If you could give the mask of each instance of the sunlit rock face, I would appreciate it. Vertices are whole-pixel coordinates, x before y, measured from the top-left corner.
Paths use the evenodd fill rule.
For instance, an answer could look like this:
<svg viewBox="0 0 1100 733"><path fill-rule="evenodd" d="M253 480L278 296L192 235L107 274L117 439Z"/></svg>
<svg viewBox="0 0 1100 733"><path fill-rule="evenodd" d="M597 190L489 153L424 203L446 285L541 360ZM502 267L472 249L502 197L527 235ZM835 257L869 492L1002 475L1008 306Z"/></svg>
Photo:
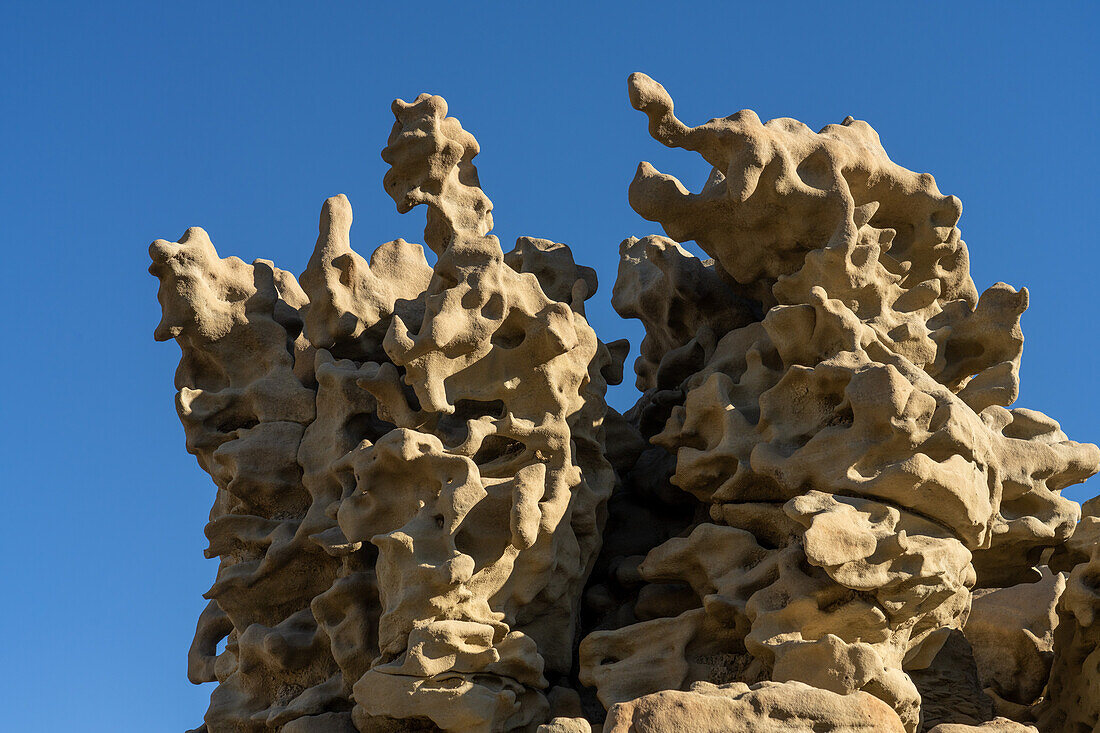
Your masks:
<svg viewBox="0 0 1100 733"><path fill-rule="evenodd" d="M1038 620L1014 616L1003 629L1004 643L992 643L991 603L971 633L981 647L971 652L965 637L946 645L967 623L973 588L1004 588L1041 579L1047 555L1072 535L1080 509L1059 492L1097 471L1098 449L1069 441L1052 419L1028 409L1008 409L1017 396L1027 292L999 283L979 295L969 274L969 253L956 226L962 204L939 192L931 175L913 173L891 162L870 125L849 119L816 132L790 118L763 123L748 110L692 128L676 119L669 94L650 78L637 73L629 79L630 102L647 116L651 135L666 146L698 152L713 170L698 194L643 162L629 190L632 207L667 233L623 241L613 304L622 316L641 319L647 332L635 367L642 396L627 417L646 446L612 502L603 555L586 600L594 626L579 648L580 677L609 706L701 683L797 682L844 695L866 692L889 705L909 732L922 728L922 700L929 713L953 707L936 701L950 693L973 699L970 718L926 722L983 723L997 711L1032 715L1047 682L1056 582L1039 585ZM652 548L630 543L631 527L645 514L663 517ZM938 670L944 665L969 674L971 693ZM692 240L712 259L701 261L679 245ZM1013 699L994 706L994 689ZM693 507L677 514L661 506Z"/></svg>
<svg viewBox="0 0 1100 733"><path fill-rule="evenodd" d="M603 454L606 379L622 372L584 318L584 301L597 290L594 270L576 265L566 245L524 237L507 256L492 235L491 203L481 190L472 160L479 148L438 97L423 95L412 103L394 102L396 122L383 156L391 167L384 184L402 212L422 203L429 209L425 240L437 257L433 268L419 245L399 240L382 244L367 261L350 247L351 204L341 195L324 202L315 252L300 280L268 263L219 258L205 232L192 228L179 243L155 242L151 249L164 315L156 337L177 339L184 353L177 376L178 407L190 448L219 487L207 534L221 565L189 659L192 682L218 681L204 725L210 731L329 730L520 730L549 720L548 691L570 677L580 595L600 545L600 524L616 477Z"/></svg>
<svg viewBox="0 0 1100 733"><path fill-rule="evenodd" d="M612 305L647 329L635 366L641 398L624 416L606 406L605 388L621 379L626 342L601 343L584 316L598 279L563 244L522 236L506 255L493 235L492 207L472 162L480 147L436 95L394 102L384 187L402 213L424 205L430 265L421 246L398 238L363 257L350 247L351 205L342 194L324 202L314 254L298 279L268 262L221 258L203 229L150 247L163 315L155 338L181 344L177 405L190 450L218 487L206 534L220 566L187 659L191 682L217 682L201 731L316 733L368 731L744 731L1093 730L1099 716L1097 534L1060 490L1096 472L1100 450L1068 439L1050 417L1011 405L1017 397L1027 292L999 283L978 295L958 227L961 203L939 192L932 177L893 164L869 125L850 119L817 132L790 118L763 123L749 110L693 128L678 121L665 88L637 73L629 79L630 100L661 144L698 152L714 169L699 194L643 162L628 193L632 207L666 233L624 240ZM680 244L692 241L713 259L699 260Z"/></svg>

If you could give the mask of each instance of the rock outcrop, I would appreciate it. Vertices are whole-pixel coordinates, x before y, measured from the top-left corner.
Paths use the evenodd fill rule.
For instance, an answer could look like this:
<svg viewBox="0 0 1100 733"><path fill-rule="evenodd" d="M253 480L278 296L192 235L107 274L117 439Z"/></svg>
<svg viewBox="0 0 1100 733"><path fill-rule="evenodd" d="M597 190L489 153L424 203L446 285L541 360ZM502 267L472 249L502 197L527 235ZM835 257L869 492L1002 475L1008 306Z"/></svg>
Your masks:
<svg viewBox="0 0 1100 733"><path fill-rule="evenodd" d="M642 162L630 189L630 203L641 216L660 223L667 235L625 240L613 303L622 315L642 319L647 335L636 368L642 397L628 416L644 440L667 454L649 459L666 467L668 485L689 494L696 510L662 545L607 561L631 581L590 589L599 627L580 645L580 681L596 687L605 706L698 683L800 682L839 694L869 693L891 705L909 732L921 728L921 695L909 674L930 667L951 634L967 622L973 587L998 588L1040 579L1043 558L1072 534L1079 510L1059 492L1097 471L1098 449L1068 440L1054 421L1032 410L1008 408L1017 396L1026 292L998 283L979 296L969 274L969 253L955 225L962 210L958 199L940 194L932 178L894 165L868 124L849 119L816 132L791 119L763 123L749 110L693 128L677 120L667 91L640 73L630 77L630 101L649 118L650 134L664 145L698 152L714 169L699 194ZM979 653L974 677L1023 702L1034 703L1045 684L1043 649L1047 639L1017 654L1023 668L1011 680ZM700 262L679 245L691 239L714 259ZM605 551L617 545L614 500ZM649 494L667 500L668 486Z"/></svg>
<svg viewBox="0 0 1100 733"><path fill-rule="evenodd" d="M1044 731L1064 731L1068 733L1089 733L1100 729L1100 500L1095 498L1083 504L1084 516L1070 540L1052 557L1052 565L1069 570L1065 585L1057 606L1058 620L1053 639L1053 666L1048 685L1048 697L1039 715L1040 725Z"/></svg>
<svg viewBox="0 0 1100 733"><path fill-rule="evenodd" d="M677 120L667 91L639 73L629 81L630 99L659 143L699 153L713 169L699 194L643 162L629 190L631 206L666 232L623 241L612 304L647 330L635 364L640 399L623 415L605 405L606 386L620 381L628 344L600 342L584 315L598 278L561 243L522 236L507 255L493 235L492 207L472 163L480 147L436 95L394 102L384 187L402 213L424 205L426 247L397 239L362 257L351 246L352 207L343 195L324 202L314 254L299 279L269 262L221 258L203 229L150 247L163 315L155 337L180 343L177 407L190 451L218 487L206 532L219 568L187 659L191 682L217 682L200 732L334 733L424 731L578 733L644 731L1089 731L1100 721L1100 518L1060 494L1100 468L1100 449L1069 440L1052 418L1012 405L1018 395L1027 292L999 282L979 295L959 231L960 201L940 193L933 178L893 164L870 125L849 119L816 132L792 119L762 122L748 110L692 128ZM681 245L691 240L712 259L700 260Z"/></svg>
<svg viewBox="0 0 1100 733"><path fill-rule="evenodd" d="M1051 574L1048 569L1042 581L975 593L972 601L971 612L964 628L965 636L972 646L985 693L996 703L997 711L1012 711L1018 718L1025 712L1018 707L1030 708L1041 701L1050 675L1053 658L1053 633L1058 624L1057 604L1067 584L1062 574Z"/></svg>
<svg viewBox="0 0 1100 733"><path fill-rule="evenodd" d="M731 731L753 731L776 730L811 733L846 732L902 733L903 729L897 717L890 708L873 696L862 692L842 695L796 682L779 683L764 682L751 686L739 683L718 686L699 681L688 691L665 690L615 705L610 709L603 733L633 733L683 730L695 733L727 733Z"/></svg>
<svg viewBox="0 0 1100 733"><path fill-rule="evenodd" d="M438 97L423 95L412 103L394 102L396 122L383 158L392 165L384 184L402 212L422 203L428 208L425 240L438 259L430 267L420 246L400 240L380 245L367 262L350 247L351 207L343 195L324 202L316 250L300 280L268 263L219 258L204 231L192 228L179 243L155 242L151 249L164 315L157 339L176 338L184 354L177 375L178 407L191 450L219 487L207 534L221 565L189 659L192 682L218 681L204 727L211 731L324 730L512 730L543 722L550 712L545 693L570 674L579 598L600 546L600 519L615 479L603 446L606 377L622 370L585 321L583 303L596 289L595 271L576 265L566 245L524 237L507 256L492 235L491 203L481 190L472 161L479 148Z"/></svg>

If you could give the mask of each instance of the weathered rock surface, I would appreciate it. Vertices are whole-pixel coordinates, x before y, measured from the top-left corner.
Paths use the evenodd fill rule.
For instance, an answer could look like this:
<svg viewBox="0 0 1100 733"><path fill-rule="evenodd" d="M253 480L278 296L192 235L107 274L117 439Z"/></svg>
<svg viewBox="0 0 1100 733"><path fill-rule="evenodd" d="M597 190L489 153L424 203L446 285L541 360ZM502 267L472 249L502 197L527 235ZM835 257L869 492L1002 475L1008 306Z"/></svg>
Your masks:
<svg viewBox="0 0 1100 733"><path fill-rule="evenodd" d="M671 97L658 83L638 73L630 78L631 102L649 118L650 134L664 145L698 152L714 169L699 194L642 162L630 190L630 204L644 217L661 224L669 238L653 235L623 242L613 303L622 315L641 319L648 333L635 368L643 397L627 416L641 437L667 454L649 458L641 480L625 469L628 506L612 500L601 567L615 568L616 577L589 590L596 628L580 646L580 677L609 705L699 682L796 681L841 694L865 691L890 704L911 732L921 727L921 697L911 675L931 667L953 631L964 627L974 587L1000 588L1040 579L1043 558L1072 534L1079 508L1059 492L1097 471L1098 449L1069 441L1052 419L1030 409L1008 409L1017 396L1026 292L999 283L980 295L969 275L969 253L956 227L962 204L939 192L931 175L913 173L891 162L870 126L850 119L817 132L791 119L763 123L749 110L691 128L675 118ZM969 660L968 686L948 688L948 670L921 675L923 682L969 695L967 718L940 722L985 722L994 710L976 681L1004 678L998 689L1031 704L1045 685L1042 650L1015 650L1032 667L1009 673ZM665 502L676 488L692 496L668 540L647 551L613 557L631 523L617 519ZM950 696L929 691L930 708L951 716ZM713 259L701 262L679 246L692 239Z"/></svg>
<svg viewBox="0 0 1100 733"><path fill-rule="evenodd" d="M967 639L973 648L978 670L985 690L1001 709L1006 709L1005 704L1030 707L1041 699L1050 674L1053 657L1053 635L1058 623L1057 604L1067 584L1062 574L1052 574L1047 570L1043 580L974 594L969 617L964 628Z"/></svg>
<svg viewBox="0 0 1100 733"><path fill-rule="evenodd" d="M221 566L189 658L192 682L218 681L206 719L207 730L512 730L546 721L548 681L569 675L579 597L600 545L600 518L615 478L603 448L605 375L622 371L585 321L582 304L597 288L594 271L575 265L567 246L525 237L505 256L491 231L491 207L471 162L478 144L447 112L442 98L423 95L412 103L394 102L395 126L383 157L392 165L384 184L402 212L424 203L429 211L425 236L438 261L429 267L420 246L399 240L378 246L368 262L350 247L351 207L342 195L324 202L316 250L300 280L264 261L221 260L203 230L191 229L179 243L155 242L151 248L164 314L157 338L176 338L184 352L177 378L179 412L192 450L220 488L206 533Z"/></svg>
<svg viewBox="0 0 1100 733"><path fill-rule="evenodd" d="M1000 717L978 725L947 723L938 725L930 729L930 733L1038 733L1037 729L1033 726L1021 724L1005 718Z"/></svg>
<svg viewBox="0 0 1100 733"><path fill-rule="evenodd" d="M1058 604L1058 624L1054 633L1053 662L1045 708L1039 718L1041 728L1045 731L1089 732L1100 730L1100 502L1095 498L1084 504L1084 517L1056 562L1058 566L1071 568Z"/></svg>
<svg viewBox="0 0 1100 733"><path fill-rule="evenodd" d="M921 709L922 729L926 731L941 723L964 724L980 724L995 718L994 702L983 687L970 643L960 630L952 630L930 664L924 668L906 670L921 697Z"/></svg>
<svg viewBox="0 0 1100 733"><path fill-rule="evenodd" d="M692 128L677 120L665 88L639 73L629 81L630 99L663 145L698 152L714 169L699 194L643 162L629 190L631 206L666 232L623 241L612 305L647 329L634 367L641 398L625 415L606 407L604 390L621 379L627 343L602 344L585 318L585 302L597 289L596 271L575 263L567 245L525 236L504 254L473 161L479 145L434 95L394 102L384 187L402 213L424 204L426 247L397 239L363 257L351 247L352 206L342 195L324 202L314 254L299 279L269 262L221 258L202 229L150 246L163 316L155 337L181 345L177 405L189 448L217 486L206 534L219 569L187 658L194 683L217 682L201 731L315 733L436 731L574 733L645 731L938 731L1095 730L1100 719L1100 518L1060 494L1098 470L1100 450L1068 439L1051 417L1012 405L1018 396L1027 292L999 283L978 295L957 225L961 202L939 192L933 178L893 164L870 125L849 119L816 132L792 119L763 122L748 110ZM704 262L680 245L690 240L711 256Z"/></svg>
<svg viewBox="0 0 1100 733"><path fill-rule="evenodd" d="M764 682L750 687L740 683L717 686L706 683L695 683L689 691L666 690L614 705L610 710L604 726L604 733L654 733L677 730L691 731L695 733L769 733L791 732L820 733L855 733L859 731L874 731L878 733L900 733L905 729L893 710L873 696L860 692L849 695L841 695L796 682L779 683Z"/></svg>

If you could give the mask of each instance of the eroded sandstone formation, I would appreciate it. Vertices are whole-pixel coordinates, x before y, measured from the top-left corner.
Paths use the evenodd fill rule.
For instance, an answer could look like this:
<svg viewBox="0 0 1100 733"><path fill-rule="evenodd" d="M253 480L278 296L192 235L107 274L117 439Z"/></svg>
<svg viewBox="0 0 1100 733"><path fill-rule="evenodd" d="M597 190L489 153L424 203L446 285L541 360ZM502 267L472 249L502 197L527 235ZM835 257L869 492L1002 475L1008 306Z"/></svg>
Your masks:
<svg viewBox="0 0 1100 733"><path fill-rule="evenodd" d="M184 353L177 376L178 406L191 450L219 487L207 534L221 565L189 659L192 682L218 681L204 725L210 731L443 729L481 731L522 729L547 718L550 683L569 677L580 593L600 546L600 520L615 477L604 455L602 424L607 376L622 372L584 319L583 303L596 289L595 272L575 264L566 245L523 237L507 256L492 235L491 203L481 190L472 161L479 148L438 97L423 95L412 103L394 102L396 122L383 158L392 165L384 184L402 212L423 203L428 210L425 240L438 259L432 268L418 245L399 240L380 245L368 262L350 247L351 207L342 195L324 202L316 250L299 282L270 263L220 259L203 230L191 229L179 243L155 242L151 250L165 314L156 337L177 339Z"/></svg>
<svg viewBox="0 0 1100 733"><path fill-rule="evenodd" d="M957 225L962 204L938 191L934 179L893 164L868 124L849 119L816 132L792 119L762 122L749 110L693 128L678 121L665 88L635 73L628 91L659 143L699 153L714 169L699 194L643 162L629 190L631 206L666 233L624 240L612 305L647 329L635 366L641 398L624 416L605 405L605 387L621 379L626 342L601 343L584 316L598 279L563 244L523 236L506 255L492 232L492 209L472 162L480 147L435 95L394 102L384 187L402 213L424 204L430 265L421 246L398 239L378 246L367 260L350 247L351 206L343 195L324 202L314 254L299 279L269 262L221 258L201 228L150 247L163 315L155 337L180 343L177 407L191 451L218 488L206 533L220 566L187 660L192 682L217 682L201 731L316 733L424 731L939 731L1094 730L1100 716L1100 524L1059 492L1097 472L1100 450L1068 439L1053 419L1016 407L1027 292L999 283L978 295ZM691 240L713 259L701 260L680 245Z"/></svg>

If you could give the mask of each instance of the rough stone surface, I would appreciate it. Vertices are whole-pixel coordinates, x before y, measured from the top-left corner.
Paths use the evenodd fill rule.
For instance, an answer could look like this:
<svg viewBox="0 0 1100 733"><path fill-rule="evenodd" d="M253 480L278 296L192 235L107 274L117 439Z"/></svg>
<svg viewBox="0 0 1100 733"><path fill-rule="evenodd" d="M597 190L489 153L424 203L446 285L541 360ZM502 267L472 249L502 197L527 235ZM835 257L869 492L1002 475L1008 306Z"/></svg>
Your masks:
<svg viewBox="0 0 1100 733"><path fill-rule="evenodd" d="M978 294L958 227L961 203L939 192L933 178L893 164L870 125L849 119L816 132L789 118L764 123L748 110L692 128L677 119L665 88L637 73L627 87L656 141L701 154L713 170L699 194L642 162L628 193L632 207L666 233L624 240L611 304L646 327L635 366L640 399L623 415L605 405L605 389L620 380L628 344L600 342L584 315L598 278L562 244L523 236L504 254L473 161L480 147L436 95L394 102L384 187L402 213L424 204L426 247L397 239L363 257L351 247L352 206L342 195L324 202L314 254L298 279L270 262L221 258L203 229L150 246L163 316L155 337L180 343L177 407L190 451L218 487L206 532L219 568L187 659L191 682L217 682L201 731L315 733L432 731L578 733L641 731L958 731L1094 731L1100 718L1100 506L1079 507L1060 492L1098 471L1100 450L1068 439L1052 418L1012 405L1018 396L1027 292L999 283ZM680 245L691 240L712 259L700 260Z"/></svg>
<svg viewBox="0 0 1100 733"><path fill-rule="evenodd" d="M906 670L921 697L922 729L927 730L941 723L976 724L991 720L995 716L993 700L983 687L971 644L960 630L952 630L932 661L926 668Z"/></svg>
<svg viewBox="0 0 1100 733"><path fill-rule="evenodd" d="M1054 560L1059 566L1071 568L1058 604L1058 624L1054 633L1053 652L1053 665L1048 686L1049 695L1039 717L1040 727L1045 731L1090 732L1100 730L1100 502L1095 498L1083 504L1084 516L1070 540Z"/></svg>
<svg viewBox="0 0 1100 733"><path fill-rule="evenodd" d="M1062 574L1051 574L1048 569L1042 581L975 593L964 632L974 651L974 655L986 693L994 700L999 710L1007 710L1014 706L1030 707L1041 700L1050 673L1053 656L1053 633L1058 624L1057 604L1067 584Z"/></svg>
<svg viewBox="0 0 1100 733"><path fill-rule="evenodd" d="M872 731L879 733L901 733L903 729L896 715L888 706L869 694L860 692L842 695L795 682L780 683L764 682L751 686L739 683L717 686L701 682L693 685L690 691L665 690L613 705L604 724L604 733L652 733L681 730L697 733L749 733L779 731L814 733Z"/></svg>
<svg viewBox="0 0 1100 733"><path fill-rule="evenodd" d="M1038 733L1037 729L1033 726L1021 724L1006 718L1000 717L977 725L946 723L938 725L930 729L930 733L969 733L973 732L982 733Z"/></svg>
<svg viewBox="0 0 1100 733"><path fill-rule="evenodd" d="M660 143L700 153L714 171L698 195L643 162L630 188L631 205L671 236L625 240L614 302L622 315L641 318L648 335L636 368L641 398L629 417L648 444L664 449L667 482L697 500L696 510L663 544L616 561L634 568L632 586L600 589L621 602L580 645L581 682L595 686L604 705L701 681L795 680L843 694L864 690L891 704L910 731L920 727L920 696L908 672L928 668L952 630L964 626L974 586L1000 587L1039 578L1042 556L1071 535L1079 509L1058 492L1096 472L1098 450L1068 440L1054 421L1034 411L1008 408L1017 395L1026 293L999 283L979 296L969 275L968 252L956 227L962 205L938 191L932 178L892 164L871 127L851 119L817 133L789 118L763 123L748 110L692 128L676 119L668 92L643 74L630 80L631 99ZM714 260L701 263L679 246L694 240ZM618 543L611 534L623 530L611 521L604 550ZM668 502L667 489L651 494Z"/></svg>
<svg viewBox="0 0 1100 733"><path fill-rule="evenodd" d="M491 231L491 204L479 187L472 162L478 144L447 112L443 99L422 94L414 103L394 102L396 122L383 157L392 165L384 184L402 212L424 203L429 209L425 239L438 258L431 268L420 246L399 240L378 246L368 262L350 248L351 207L342 195L324 202L316 248L301 281L268 263L220 259L203 230L191 229L178 244L156 241L151 249L164 315L156 337L177 339L184 353L177 376L178 406L191 450L219 487L207 534L221 566L189 658L192 682L218 681L206 719L207 730L272 731L297 720L313 729L404 730L428 725L450 730L511 730L546 721L548 682L569 676L580 593L600 546L600 519L615 478L603 448L605 374L622 372L584 319L583 303L597 288L594 271L575 265L567 246L525 237L505 256Z"/></svg>

